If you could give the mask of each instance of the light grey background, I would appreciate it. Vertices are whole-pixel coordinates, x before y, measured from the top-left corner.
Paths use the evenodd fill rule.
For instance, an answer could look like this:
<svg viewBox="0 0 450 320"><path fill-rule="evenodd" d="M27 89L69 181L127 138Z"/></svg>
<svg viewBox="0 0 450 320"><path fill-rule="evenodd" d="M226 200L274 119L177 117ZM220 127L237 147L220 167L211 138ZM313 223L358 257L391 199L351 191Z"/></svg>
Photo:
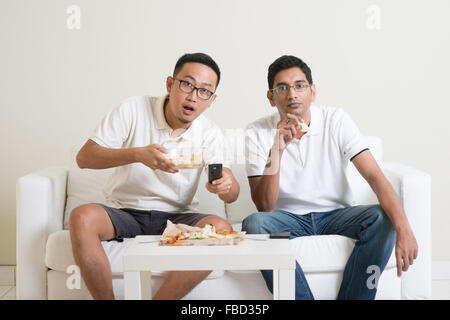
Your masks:
<svg viewBox="0 0 450 320"><path fill-rule="evenodd" d="M450 224L448 195L450 174L449 130L447 125L449 121L450 27L450 1L443 0L417 1L396 0L292 1L238 0L217 1L73 0L0 0L0 139L1 160L0 199L0 264L15 264L15 184L18 177L44 167L68 164L71 148L84 142L105 114L127 97L145 94L160 95L165 93L165 78L172 73L175 62L183 53L203 51L214 57L221 68L223 75L216 100L206 115L220 125L223 130L240 129L256 118L274 112L266 99L268 65L282 54L293 54L302 58L310 65L317 88L317 103L342 107L351 115L365 135L377 135L384 140L384 160L401 162L430 173L432 177L432 244L434 260L450 260L448 228ZM66 11L70 5L78 5L81 11L81 28L71 30L66 26L70 15ZM379 22L379 29L371 29L374 19ZM370 9L374 4L379 11L379 17Z"/></svg>

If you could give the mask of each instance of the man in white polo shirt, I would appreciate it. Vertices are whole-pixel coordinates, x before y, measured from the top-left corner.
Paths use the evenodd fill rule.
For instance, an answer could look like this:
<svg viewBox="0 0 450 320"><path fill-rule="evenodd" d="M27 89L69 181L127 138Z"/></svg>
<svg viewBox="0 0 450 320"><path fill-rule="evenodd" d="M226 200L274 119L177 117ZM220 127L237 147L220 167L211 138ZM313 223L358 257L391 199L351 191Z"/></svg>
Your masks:
<svg viewBox="0 0 450 320"><path fill-rule="evenodd" d="M220 70L212 58L202 53L184 54L177 62L172 76L167 77L166 86L168 94L162 97L142 96L128 98L107 115L77 155L77 162L80 168L102 169L116 167L104 189L106 204L87 204L74 209L70 216L70 232L74 257L93 299L114 299L111 268L107 257L101 244L102 240L120 240L143 234L162 234L168 221L201 227L211 223L218 230L232 230L227 221L217 216L197 212L194 196L202 173L202 166L197 166L199 158L203 163L224 163L224 138L218 126L205 118L202 114L216 98L215 92L220 80ZM207 276L210 271L198 271L169 273L165 281L153 299L180 299ZM239 186L230 169L224 166L222 177L206 184L206 189L228 203L235 201L239 193ZM185 169L177 168L175 160L168 157L173 150L184 150L194 155L183 164L194 168Z"/></svg>
<svg viewBox="0 0 450 320"><path fill-rule="evenodd" d="M372 156L357 127L348 114L343 109L311 105L315 98L316 88L313 83L310 68L299 58L292 56L282 56L272 63L268 71L268 98L272 107L277 107L278 113L259 119L246 128L246 167L253 200L259 212L252 214L243 221L243 229L250 233L263 233L290 232L292 238L302 236L336 234L347 236L357 240L344 270L342 283L337 299L375 299L376 288L367 286L367 267L376 265L383 272L395 245L398 276L409 267L417 256L418 246L399 199ZM352 194L345 172L348 162L352 162L377 195L380 205L353 206ZM296 265L296 299L314 299L300 265ZM272 272L263 269L262 273L268 287L272 292Z"/></svg>

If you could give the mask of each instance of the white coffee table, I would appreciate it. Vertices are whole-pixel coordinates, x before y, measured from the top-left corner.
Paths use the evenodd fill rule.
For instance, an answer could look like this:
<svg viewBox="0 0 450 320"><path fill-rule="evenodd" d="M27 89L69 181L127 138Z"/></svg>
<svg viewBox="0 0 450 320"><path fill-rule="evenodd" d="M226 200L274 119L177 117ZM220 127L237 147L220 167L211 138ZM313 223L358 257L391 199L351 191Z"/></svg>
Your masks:
<svg viewBox="0 0 450 320"><path fill-rule="evenodd" d="M291 300L295 298L295 265L296 260L288 239L268 239L268 235L247 235L245 240L236 245L226 246L158 246L159 236L137 236L123 256L124 276L124 287L125 299L130 300L151 299L152 295L150 286L151 270L171 271L180 270L273 270L273 299Z"/></svg>

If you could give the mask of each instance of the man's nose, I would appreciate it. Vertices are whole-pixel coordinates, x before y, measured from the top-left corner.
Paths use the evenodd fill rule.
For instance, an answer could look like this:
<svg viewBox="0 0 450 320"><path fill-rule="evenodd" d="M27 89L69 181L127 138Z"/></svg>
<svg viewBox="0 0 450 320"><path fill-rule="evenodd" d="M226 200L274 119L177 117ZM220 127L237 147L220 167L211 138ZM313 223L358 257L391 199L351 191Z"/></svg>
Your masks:
<svg viewBox="0 0 450 320"><path fill-rule="evenodd" d="M187 98L189 101L196 102L197 96L197 90L195 89L191 91L187 96Z"/></svg>
<svg viewBox="0 0 450 320"><path fill-rule="evenodd" d="M290 86L288 92L288 97L291 98L295 97L297 96L297 92L294 90L294 86Z"/></svg>

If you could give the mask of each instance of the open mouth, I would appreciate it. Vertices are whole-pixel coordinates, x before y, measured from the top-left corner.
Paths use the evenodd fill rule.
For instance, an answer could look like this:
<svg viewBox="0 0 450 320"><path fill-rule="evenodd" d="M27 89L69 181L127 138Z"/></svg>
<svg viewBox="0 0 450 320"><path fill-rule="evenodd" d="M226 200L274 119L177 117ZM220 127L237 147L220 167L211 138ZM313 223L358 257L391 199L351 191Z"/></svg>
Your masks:
<svg viewBox="0 0 450 320"><path fill-rule="evenodd" d="M183 106L183 113L187 115L189 115L193 114L195 110L193 110L195 109L189 106Z"/></svg>

